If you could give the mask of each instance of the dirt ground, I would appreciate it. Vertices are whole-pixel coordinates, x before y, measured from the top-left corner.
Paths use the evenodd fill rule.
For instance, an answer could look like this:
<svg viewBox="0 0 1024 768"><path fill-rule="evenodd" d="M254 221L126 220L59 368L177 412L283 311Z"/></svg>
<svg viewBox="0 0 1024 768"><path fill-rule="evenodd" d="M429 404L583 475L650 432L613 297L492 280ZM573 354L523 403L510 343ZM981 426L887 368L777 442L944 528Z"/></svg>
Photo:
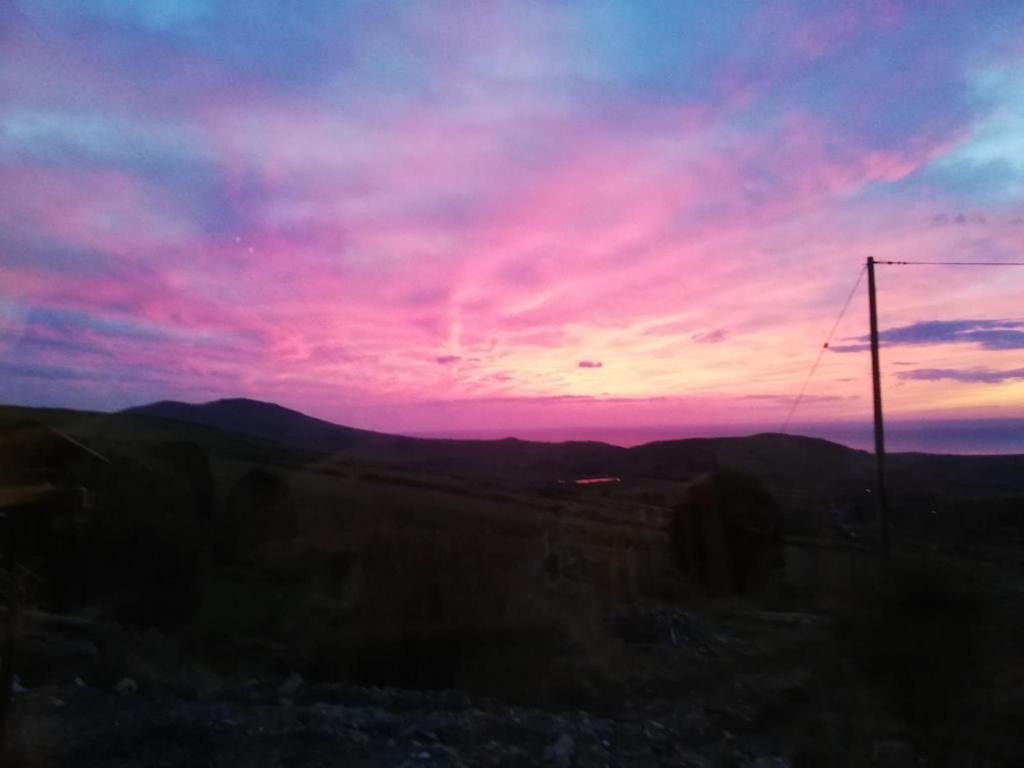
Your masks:
<svg viewBox="0 0 1024 768"><path fill-rule="evenodd" d="M757 611L734 605L714 616L698 616L666 604L635 605L609 619L610 629L621 641L616 659L618 681L586 710L556 711L513 706L452 691L421 692L273 680L251 680L194 698L152 689L127 696L82 685L37 688L20 693L15 700L7 764L33 766L297 766L301 765L412 766L777 766L853 764L842 733L830 745L827 730L843 717L830 712L828 682L814 673L829 667L822 655L832 629L828 619L815 615ZM912 743L898 735L871 747L873 754L862 756L873 765L879 749L917 760Z"/></svg>

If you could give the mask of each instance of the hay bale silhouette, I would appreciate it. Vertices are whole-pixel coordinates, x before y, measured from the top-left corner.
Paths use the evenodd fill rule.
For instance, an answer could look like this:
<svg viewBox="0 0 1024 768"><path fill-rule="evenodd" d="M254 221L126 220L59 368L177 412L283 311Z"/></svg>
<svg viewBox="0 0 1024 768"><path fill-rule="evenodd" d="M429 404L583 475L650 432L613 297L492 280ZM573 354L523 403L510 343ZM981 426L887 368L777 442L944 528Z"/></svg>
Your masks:
<svg viewBox="0 0 1024 768"><path fill-rule="evenodd" d="M192 496L194 508L200 525L206 527L212 520L215 506L216 488L216 480L208 457L204 449L194 442L184 441L165 441L151 446L148 451L154 458L171 467L189 489Z"/></svg>
<svg viewBox="0 0 1024 768"><path fill-rule="evenodd" d="M711 593L721 594L754 592L772 581L775 570L782 565L783 550L781 513L773 498L756 478L738 471L717 469L701 476L690 484L683 499L674 512L671 525L671 538L677 565L682 572Z"/></svg>
<svg viewBox="0 0 1024 768"><path fill-rule="evenodd" d="M213 504L213 475L203 450L189 443L165 443L153 445L130 457L114 458L96 489L95 518L89 537L90 591L113 604L117 618L142 625L174 626L187 619L199 604L204 568L209 510Z"/></svg>
<svg viewBox="0 0 1024 768"><path fill-rule="evenodd" d="M259 560L273 550L287 545L296 535L296 521L293 512L287 504L289 489L287 482L278 476L261 469L256 469L245 474L232 488L226 498L222 518L217 528L216 541L216 554L219 561L224 562Z"/></svg>

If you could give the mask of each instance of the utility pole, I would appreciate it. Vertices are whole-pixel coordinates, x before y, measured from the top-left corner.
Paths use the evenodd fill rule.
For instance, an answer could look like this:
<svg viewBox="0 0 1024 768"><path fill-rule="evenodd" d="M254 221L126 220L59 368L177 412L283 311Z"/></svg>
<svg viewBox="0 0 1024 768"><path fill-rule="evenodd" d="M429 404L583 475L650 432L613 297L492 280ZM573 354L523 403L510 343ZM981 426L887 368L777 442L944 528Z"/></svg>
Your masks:
<svg viewBox="0 0 1024 768"><path fill-rule="evenodd" d="M868 275L870 330L870 342L872 366L875 449L877 474L876 493L879 528L879 541L883 570L887 570L889 561L889 549L888 510L885 477L885 450L884 427L881 394L881 387L875 273L875 261L873 257L868 257L866 266Z"/></svg>

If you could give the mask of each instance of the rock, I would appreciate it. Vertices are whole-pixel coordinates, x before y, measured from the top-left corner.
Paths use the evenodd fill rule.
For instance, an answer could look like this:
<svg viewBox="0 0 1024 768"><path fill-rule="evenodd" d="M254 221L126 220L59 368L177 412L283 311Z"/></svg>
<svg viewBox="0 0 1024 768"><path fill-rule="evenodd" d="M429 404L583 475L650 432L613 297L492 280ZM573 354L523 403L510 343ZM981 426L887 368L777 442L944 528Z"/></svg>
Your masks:
<svg viewBox="0 0 1024 768"><path fill-rule="evenodd" d="M181 662L176 641L163 635L160 631L150 628L143 633L138 639L138 648L139 654L153 665L162 670L169 670L174 668Z"/></svg>
<svg viewBox="0 0 1024 768"><path fill-rule="evenodd" d="M225 689L220 685L215 683L199 688L196 692L196 699L202 702L218 700L225 698Z"/></svg>
<svg viewBox="0 0 1024 768"><path fill-rule="evenodd" d="M786 757L772 756L760 757L755 759L751 765L751 768L792 768L792 764Z"/></svg>
<svg viewBox="0 0 1024 768"><path fill-rule="evenodd" d="M567 768L572 765L575 754L575 743L572 737L567 734L562 734L555 742L547 747L544 751L544 757L545 761L559 768Z"/></svg>
<svg viewBox="0 0 1024 768"><path fill-rule="evenodd" d="M703 653L713 655L717 652L714 646L719 640L706 626L691 613L680 609L659 605L637 604L609 617L607 622L612 634L629 643L649 645L670 645L676 647L682 646Z"/></svg>
<svg viewBox="0 0 1024 768"><path fill-rule="evenodd" d="M666 726L657 721L649 720L644 723L642 727L642 732L650 746L656 753L661 753L670 751L672 747L673 735Z"/></svg>
<svg viewBox="0 0 1024 768"><path fill-rule="evenodd" d="M172 688L179 695L188 700L208 701L222 697L224 693L224 688L219 677L205 667L199 664L191 663L180 666L175 672L173 677Z"/></svg>
<svg viewBox="0 0 1024 768"><path fill-rule="evenodd" d="M129 652L129 636L121 625L113 622L105 622L97 621L90 628L90 636L97 647L100 657L100 667L104 676L108 679L118 679L119 674L123 676Z"/></svg>
<svg viewBox="0 0 1024 768"><path fill-rule="evenodd" d="M350 729L347 733L348 739L353 743L360 746L365 746L369 744L371 740L367 734L355 729Z"/></svg>
<svg viewBox="0 0 1024 768"><path fill-rule="evenodd" d="M435 742L439 741L437 733L430 728L427 723L416 722L404 729L401 733L402 737L410 739L428 742Z"/></svg>
<svg viewBox="0 0 1024 768"><path fill-rule="evenodd" d="M99 660L99 653L95 644L87 638L67 636L35 627L22 634L19 652L19 668L25 681L34 686L52 683L64 684L69 683L79 676L95 674Z"/></svg>
<svg viewBox="0 0 1024 768"><path fill-rule="evenodd" d="M243 683L239 692L241 698L250 702L257 702L270 703L276 700L275 692L271 684L265 683L258 678L251 678Z"/></svg>
<svg viewBox="0 0 1024 768"><path fill-rule="evenodd" d="M242 688L247 691L255 690L259 688L262 682L257 678L253 677L253 678L246 679L242 685Z"/></svg>
<svg viewBox="0 0 1024 768"><path fill-rule="evenodd" d="M296 694L303 684L303 678L298 673L292 673L279 688L277 693L280 698L293 699Z"/></svg>
<svg viewBox="0 0 1024 768"><path fill-rule="evenodd" d="M74 680L75 685L80 688L86 688L87 686L84 680L80 677L76 677Z"/></svg>
<svg viewBox="0 0 1024 768"><path fill-rule="evenodd" d="M22 683L18 675L15 675L13 679L12 688L13 693L18 694L24 693L28 690Z"/></svg>
<svg viewBox="0 0 1024 768"><path fill-rule="evenodd" d="M135 680L129 677L124 677L115 685L114 691L123 696L134 696L138 691L138 685Z"/></svg>
<svg viewBox="0 0 1024 768"><path fill-rule="evenodd" d="M888 740L875 742L873 752L873 765L879 768L910 768L918 764L916 753L912 745L905 741L899 740Z"/></svg>

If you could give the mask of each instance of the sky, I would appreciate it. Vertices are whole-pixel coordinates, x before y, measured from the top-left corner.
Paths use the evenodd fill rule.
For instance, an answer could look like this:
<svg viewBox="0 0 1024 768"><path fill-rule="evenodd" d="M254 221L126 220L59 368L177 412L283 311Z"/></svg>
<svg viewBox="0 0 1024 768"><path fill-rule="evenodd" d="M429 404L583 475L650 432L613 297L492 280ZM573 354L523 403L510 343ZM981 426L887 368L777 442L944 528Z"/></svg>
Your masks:
<svg viewBox="0 0 1024 768"><path fill-rule="evenodd" d="M0 402L113 410L161 399L197 401L239 396L270 400L343 424L404 432L494 428L783 422L869 255L884 260L1024 261L1024 4L1018 0L720 3L613 0L485 2L198 0L9 0L0 11ZM1019 418L1024 416L1024 268L878 267L885 404L893 418ZM866 301L862 280L799 404L801 421L867 418L871 412Z"/></svg>

